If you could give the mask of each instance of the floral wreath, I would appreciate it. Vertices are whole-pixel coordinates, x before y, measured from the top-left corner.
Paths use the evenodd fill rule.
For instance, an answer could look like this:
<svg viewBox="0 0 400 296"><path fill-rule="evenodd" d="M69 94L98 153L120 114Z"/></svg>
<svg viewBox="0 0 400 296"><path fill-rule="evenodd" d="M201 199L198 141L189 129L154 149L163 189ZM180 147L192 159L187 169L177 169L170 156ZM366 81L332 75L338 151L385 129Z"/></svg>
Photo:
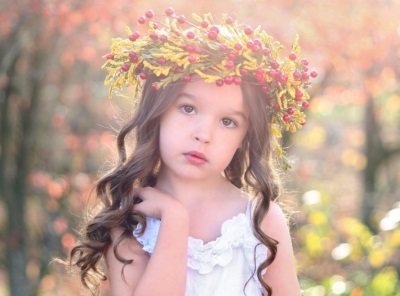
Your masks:
<svg viewBox="0 0 400 296"><path fill-rule="evenodd" d="M138 24L148 24L148 35L142 37L138 31L133 32L127 27L128 39L116 38L112 40L111 52L104 56L107 60L103 67L109 71L104 83L110 87L110 97L115 90L124 87L133 86L135 95L140 92L143 86L143 81L150 75L155 75L161 78L151 86L155 91L172 82L190 82L195 73L209 83L215 83L219 86L233 84L240 85L246 77L251 77L255 84L259 85L265 94L266 106L271 112L271 127L275 140L275 153L282 158L285 168L290 168L290 163L278 141L281 136L282 126L287 131L294 132L305 124L305 115L301 108L308 108L310 97L306 90L311 85L310 78L314 78L318 75L316 71L308 72L308 61L304 59L300 60L298 56L300 52L297 34L290 54L282 59L278 55L284 47L259 27L255 29L239 23L228 16L224 14L220 24L215 23L211 14L206 14L202 17L196 14L192 14L193 22L187 20L183 15L177 16L170 6L165 12L165 22L158 21L153 11L149 10L138 19Z"/></svg>

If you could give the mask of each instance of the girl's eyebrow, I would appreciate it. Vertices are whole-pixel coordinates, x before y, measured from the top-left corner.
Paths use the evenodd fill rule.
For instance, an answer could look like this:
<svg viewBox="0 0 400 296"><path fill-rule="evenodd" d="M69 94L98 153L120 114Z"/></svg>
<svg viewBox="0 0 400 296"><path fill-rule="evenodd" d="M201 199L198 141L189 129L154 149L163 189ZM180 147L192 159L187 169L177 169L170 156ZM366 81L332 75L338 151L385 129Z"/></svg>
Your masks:
<svg viewBox="0 0 400 296"><path fill-rule="evenodd" d="M194 95L187 93L183 92L181 93L177 96L177 100L178 99L182 97L186 97L193 100L198 99L196 98L199 98Z"/></svg>
<svg viewBox="0 0 400 296"><path fill-rule="evenodd" d="M183 97L185 97L191 100L195 101L199 99L196 95L191 95L193 94L182 92L184 93L180 93L177 97L177 100ZM234 115L239 116L243 118L243 120L247 121L248 119L248 118L244 112L239 111L232 109L230 109L229 112Z"/></svg>
<svg viewBox="0 0 400 296"><path fill-rule="evenodd" d="M233 110L232 109L232 113L235 115L242 117L243 120L245 121L249 120L248 119L244 112Z"/></svg>

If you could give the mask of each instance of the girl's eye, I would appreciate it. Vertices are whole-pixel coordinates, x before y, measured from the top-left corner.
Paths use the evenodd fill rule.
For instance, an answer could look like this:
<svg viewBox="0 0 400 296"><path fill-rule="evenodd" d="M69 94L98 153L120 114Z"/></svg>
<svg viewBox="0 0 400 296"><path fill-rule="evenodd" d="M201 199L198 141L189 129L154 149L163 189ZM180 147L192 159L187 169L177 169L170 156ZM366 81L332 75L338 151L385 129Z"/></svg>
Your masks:
<svg viewBox="0 0 400 296"><path fill-rule="evenodd" d="M222 121L221 121L224 126L229 127L233 127L237 126L237 123L231 119L227 118L223 118Z"/></svg>
<svg viewBox="0 0 400 296"><path fill-rule="evenodd" d="M184 105L180 107L182 108L180 109L182 109L184 113L191 114L195 113L194 112L194 107L193 107L189 105Z"/></svg>

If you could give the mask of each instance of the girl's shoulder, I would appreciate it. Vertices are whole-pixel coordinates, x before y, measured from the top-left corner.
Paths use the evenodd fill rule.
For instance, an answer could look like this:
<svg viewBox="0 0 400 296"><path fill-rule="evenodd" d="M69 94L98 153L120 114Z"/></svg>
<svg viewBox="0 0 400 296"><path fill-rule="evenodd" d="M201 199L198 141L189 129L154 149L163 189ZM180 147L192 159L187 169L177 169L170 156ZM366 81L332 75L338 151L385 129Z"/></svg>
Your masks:
<svg viewBox="0 0 400 296"><path fill-rule="evenodd" d="M278 241L279 243L280 252L288 252L288 254L293 252L290 232L288 220L280 205L274 202L271 202L269 210L262 221L260 226L263 232L268 236Z"/></svg>
<svg viewBox="0 0 400 296"><path fill-rule="evenodd" d="M269 235L269 233L275 232L278 233L284 230L288 229L288 223L287 218L279 204L275 202L271 202L270 205L269 209L263 220L261 224L261 227L266 234Z"/></svg>

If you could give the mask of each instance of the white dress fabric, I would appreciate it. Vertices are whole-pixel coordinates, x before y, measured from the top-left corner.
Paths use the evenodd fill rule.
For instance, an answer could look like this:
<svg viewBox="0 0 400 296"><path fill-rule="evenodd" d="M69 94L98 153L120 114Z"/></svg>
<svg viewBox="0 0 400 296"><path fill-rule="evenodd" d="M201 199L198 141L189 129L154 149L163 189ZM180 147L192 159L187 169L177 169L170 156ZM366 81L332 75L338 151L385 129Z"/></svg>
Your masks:
<svg viewBox="0 0 400 296"><path fill-rule="evenodd" d="M189 237L188 244L187 280L185 296L234 296L245 295L250 296L263 295L263 289L256 275L256 269L267 257L267 248L258 241L252 232L251 223L251 211L250 201L245 214L241 213L225 221L221 227L221 235L213 241L205 243L200 239ZM157 219L147 218L147 227L143 235L139 236L137 233L141 228L140 223L133 234L136 238L143 246L143 250L151 255L155 246L160 226L161 221ZM256 250L256 254L254 257L254 250Z"/></svg>

